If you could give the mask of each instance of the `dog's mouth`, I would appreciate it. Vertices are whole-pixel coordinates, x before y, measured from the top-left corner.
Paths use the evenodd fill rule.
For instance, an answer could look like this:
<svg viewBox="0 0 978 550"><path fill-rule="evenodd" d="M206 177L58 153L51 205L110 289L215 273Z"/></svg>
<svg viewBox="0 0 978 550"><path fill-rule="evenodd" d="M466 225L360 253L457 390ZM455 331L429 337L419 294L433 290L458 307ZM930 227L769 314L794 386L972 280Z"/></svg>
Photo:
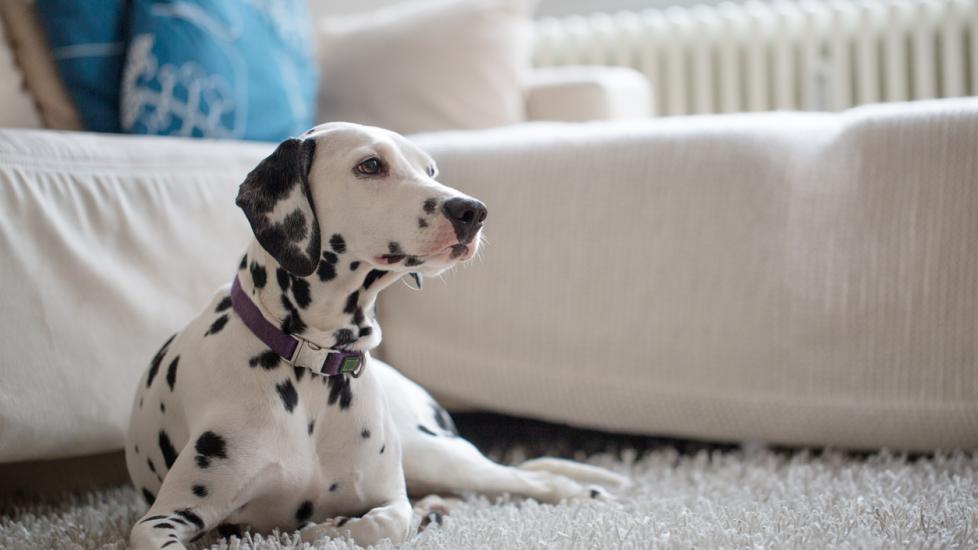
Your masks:
<svg viewBox="0 0 978 550"><path fill-rule="evenodd" d="M466 243L458 242L446 246L428 254L422 255L414 255L398 252L379 255L374 258L375 262L382 265L393 265L402 264L406 267L414 267L422 265L432 260L455 261L466 261L473 256L477 248L476 241Z"/></svg>

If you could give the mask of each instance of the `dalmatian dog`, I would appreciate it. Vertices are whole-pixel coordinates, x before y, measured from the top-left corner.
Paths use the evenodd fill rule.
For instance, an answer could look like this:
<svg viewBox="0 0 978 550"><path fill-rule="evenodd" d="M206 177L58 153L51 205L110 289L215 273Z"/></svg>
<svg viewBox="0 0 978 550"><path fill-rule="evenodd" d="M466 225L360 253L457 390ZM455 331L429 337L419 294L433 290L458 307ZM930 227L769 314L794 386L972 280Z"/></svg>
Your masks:
<svg viewBox="0 0 978 550"><path fill-rule="evenodd" d="M177 549L214 528L226 536L246 526L258 532L298 529L304 541L347 536L364 546L386 539L399 543L411 535L416 524L409 495L480 493L524 496L547 502L604 496L627 481L601 468L550 458L536 459L512 468L492 462L458 435L449 414L418 386L368 353L382 341L374 305L379 291L406 275L419 287L424 275L436 275L476 255L487 210L482 203L438 182L434 160L402 136L383 129L331 122L285 141L245 177L236 199L255 235L230 280L183 330L170 337L156 354L139 383L134 399L125 451L130 478L151 507L130 532L132 549Z"/></svg>

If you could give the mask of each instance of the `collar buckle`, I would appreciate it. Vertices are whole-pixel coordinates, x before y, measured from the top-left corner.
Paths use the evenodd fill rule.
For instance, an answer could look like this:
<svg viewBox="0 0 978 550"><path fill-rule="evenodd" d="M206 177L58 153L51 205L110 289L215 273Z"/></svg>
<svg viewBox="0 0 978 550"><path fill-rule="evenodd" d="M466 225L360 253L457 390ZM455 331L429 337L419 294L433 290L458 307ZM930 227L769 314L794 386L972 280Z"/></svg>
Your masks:
<svg viewBox="0 0 978 550"><path fill-rule="evenodd" d="M343 374L349 374L356 378L360 377L365 367L366 362L364 352L347 352L330 350L302 338L290 335L298 343L291 358L287 359L288 363L296 367L307 368L324 375L331 376Z"/></svg>

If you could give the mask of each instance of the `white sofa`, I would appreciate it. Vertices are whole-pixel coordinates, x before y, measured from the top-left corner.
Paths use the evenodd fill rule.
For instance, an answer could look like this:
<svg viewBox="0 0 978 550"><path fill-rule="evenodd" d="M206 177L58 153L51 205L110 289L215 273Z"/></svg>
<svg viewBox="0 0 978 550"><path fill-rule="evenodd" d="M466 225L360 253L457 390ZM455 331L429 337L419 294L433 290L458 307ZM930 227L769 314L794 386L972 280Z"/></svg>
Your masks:
<svg viewBox="0 0 978 550"><path fill-rule="evenodd" d="M414 136L439 161L444 180L489 204L488 245L481 258L416 292L395 286L379 303L385 338L380 354L439 395L468 406L611 430L726 440L762 440L776 443L917 449L978 448L978 99L875 106L838 114L781 113L580 124L534 123L492 130ZM0 129L0 462L82 455L121 448L133 387L159 343L202 306L206 294L230 278L249 230L233 203L236 185L272 145Z"/></svg>

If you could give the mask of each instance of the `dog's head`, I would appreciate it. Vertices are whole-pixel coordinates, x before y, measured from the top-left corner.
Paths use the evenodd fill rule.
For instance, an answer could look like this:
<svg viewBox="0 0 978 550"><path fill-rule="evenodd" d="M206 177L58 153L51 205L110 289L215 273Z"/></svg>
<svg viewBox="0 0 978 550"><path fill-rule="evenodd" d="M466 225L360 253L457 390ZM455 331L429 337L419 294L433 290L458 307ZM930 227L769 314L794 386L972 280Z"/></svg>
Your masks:
<svg viewBox="0 0 978 550"><path fill-rule="evenodd" d="M329 123L313 128L301 136L284 141L246 177L239 189L236 203L243 210L260 245L293 275L304 277L313 274L325 253L350 253L356 259L382 270L436 274L476 254L487 210L483 203L436 181L438 171L431 157L399 134L378 128L346 123Z"/></svg>

